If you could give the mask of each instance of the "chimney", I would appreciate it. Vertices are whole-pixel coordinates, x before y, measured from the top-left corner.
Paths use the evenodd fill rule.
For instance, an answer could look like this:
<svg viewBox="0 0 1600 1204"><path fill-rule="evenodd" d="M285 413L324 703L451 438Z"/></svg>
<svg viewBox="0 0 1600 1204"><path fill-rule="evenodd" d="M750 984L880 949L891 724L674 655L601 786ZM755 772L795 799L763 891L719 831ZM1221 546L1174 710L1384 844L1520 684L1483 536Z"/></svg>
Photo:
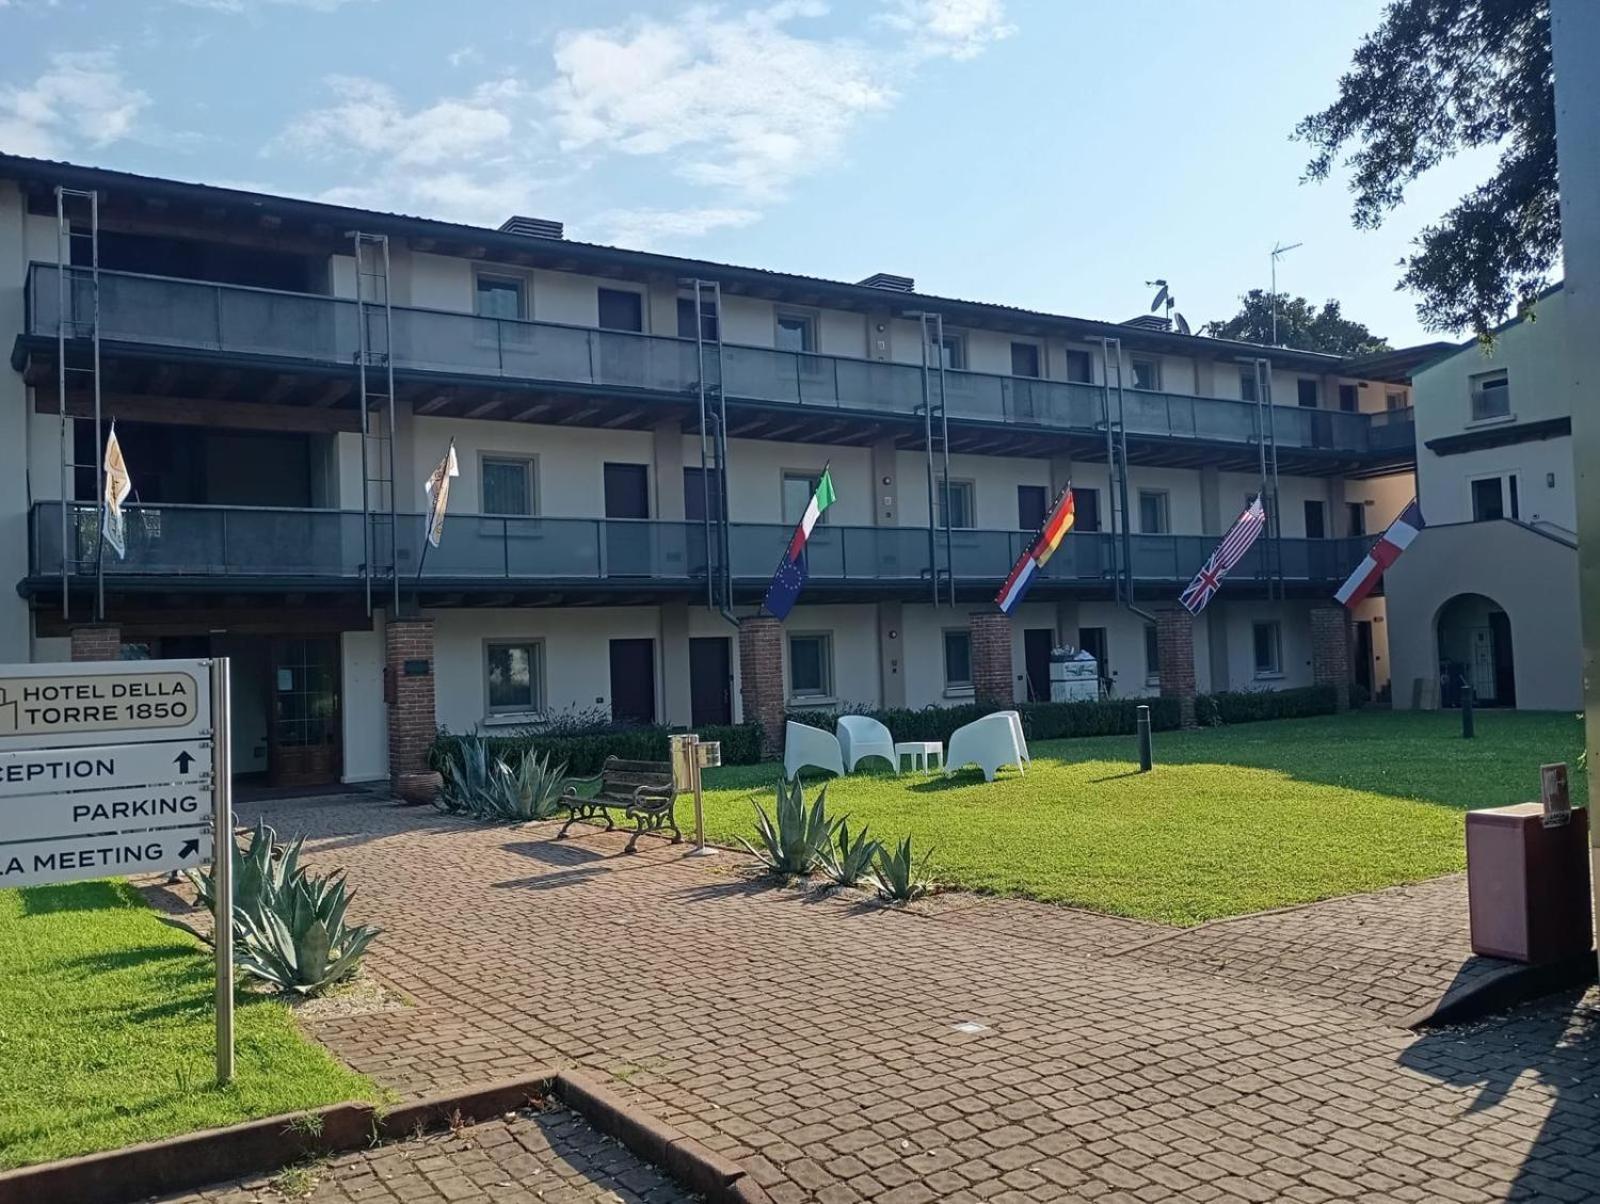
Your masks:
<svg viewBox="0 0 1600 1204"><path fill-rule="evenodd" d="M1142 330L1162 332L1171 332L1171 320L1161 316L1150 314L1136 316L1119 324Z"/></svg>
<svg viewBox="0 0 1600 1204"><path fill-rule="evenodd" d="M909 293L916 291L914 278L887 273L878 272L858 282L859 285L896 292Z"/></svg>
<svg viewBox="0 0 1600 1204"><path fill-rule="evenodd" d="M499 228L500 232L531 237L560 240L564 239L564 226L562 222L519 215L512 215Z"/></svg>

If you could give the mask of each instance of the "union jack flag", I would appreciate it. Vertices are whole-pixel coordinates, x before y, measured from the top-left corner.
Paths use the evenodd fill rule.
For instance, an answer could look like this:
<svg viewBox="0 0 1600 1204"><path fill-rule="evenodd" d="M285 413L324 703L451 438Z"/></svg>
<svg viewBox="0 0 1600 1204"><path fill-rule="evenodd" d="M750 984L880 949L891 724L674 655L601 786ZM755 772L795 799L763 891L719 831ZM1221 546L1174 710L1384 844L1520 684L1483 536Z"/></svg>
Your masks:
<svg viewBox="0 0 1600 1204"><path fill-rule="evenodd" d="M1208 560L1180 596L1180 603L1192 614L1199 614L1218 590L1225 575L1244 557L1265 527L1266 517L1259 493L1223 538Z"/></svg>

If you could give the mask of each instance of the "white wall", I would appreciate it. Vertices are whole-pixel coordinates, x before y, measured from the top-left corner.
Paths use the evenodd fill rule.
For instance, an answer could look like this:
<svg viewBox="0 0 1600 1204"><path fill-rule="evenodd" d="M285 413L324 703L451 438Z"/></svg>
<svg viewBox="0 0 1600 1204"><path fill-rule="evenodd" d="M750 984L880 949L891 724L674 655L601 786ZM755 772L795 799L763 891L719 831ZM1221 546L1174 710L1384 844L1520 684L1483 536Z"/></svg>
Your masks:
<svg viewBox="0 0 1600 1204"><path fill-rule="evenodd" d="M1517 475L1520 517L1524 522L1547 521L1572 532L1576 528L1575 469L1571 436L1560 437L1505 445L1441 457L1425 451L1423 513L1429 524L1473 521L1471 482L1479 477Z"/></svg>
<svg viewBox="0 0 1600 1204"><path fill-rule="evenodd" d="M387 712L383 697L384 644L383 617L375 616L373 631L344 632L340 638L342 713L343 781L347 783L378 780L388 776L387 743Z"/></svg>

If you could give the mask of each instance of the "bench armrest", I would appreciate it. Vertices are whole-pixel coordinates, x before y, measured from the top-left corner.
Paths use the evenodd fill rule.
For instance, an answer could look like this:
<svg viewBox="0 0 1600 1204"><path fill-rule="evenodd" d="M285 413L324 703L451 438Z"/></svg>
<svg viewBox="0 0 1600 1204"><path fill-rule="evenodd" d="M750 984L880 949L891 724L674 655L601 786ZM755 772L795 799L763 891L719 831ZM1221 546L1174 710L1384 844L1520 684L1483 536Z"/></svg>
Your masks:
<svg viewBox="0 0 1600 1204"><path fill-rule="evenodd" d="M568 777L563 779L563 797L577 795L576 786L600 782L604 776L603 772L583 777Z"/></svg>
<svg viewBox="0 0 1600 1204"><path fill-rule="evenodd" d="M676 791L672 785L658 786L645 784L634 788L633 797L636 804L653 800L665 801L674 798Z"/></svg>

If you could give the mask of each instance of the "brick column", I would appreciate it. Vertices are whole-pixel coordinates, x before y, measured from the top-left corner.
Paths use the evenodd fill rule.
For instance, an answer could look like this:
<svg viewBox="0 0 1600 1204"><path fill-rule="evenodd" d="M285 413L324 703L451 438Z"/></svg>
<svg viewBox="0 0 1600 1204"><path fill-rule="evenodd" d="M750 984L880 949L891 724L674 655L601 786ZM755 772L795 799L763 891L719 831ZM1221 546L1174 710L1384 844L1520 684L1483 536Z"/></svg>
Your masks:
<svg viewBox="0 0 1600 1204"><path fill-rule="evenodd" d="M434 625L432 619L391 619L385 626L385 697L388 704L388 743L391 786L409 801L424 801L413 796L423 795L430 799L433 786L426 755L437 731L435 706Z"/></svg>
<svg viewBox="0 0 1600 1204"><path fill-rule="evenodd" d="M72 627L70 634L70 660L76 662L120 660L121 642L121 628L115 624L97 624Z"/></svg>
<svg viewBox="0 0 1600 1204"><path fill-rule="evenodd" d="M1178 699L1181 726L1189 728L1196 726L1195 713L1196 684L1193 627L1193 617L1181 607L1157 610L1157 652L1159 663L1160 697Z"/></svg>
<svg viewBox="0 0 1600 1204"><path fill-rule="evenodd" d="M1331 686L1335 688L1336 708L1340 713L1349 709L1353 667L1351 650L1352 636L1348 609L1342 606L1317 606L1310 613L1313 682L1319 686Z"/></svg>
<svg viewBox="0 0 1600 1204"><path fill-rule="evenodd" d="M783 629L780 621L770 616L756 614L739 620L740 685L744 721L758 723L762 729L761 743L764 756L774 758L782 756L786 707L783 671Z"/></svg>
<svg viewBox="0 0 1600 1204"><path fill-rule="evenodd" d="M969 618L971 668L976 702L1010 708L1015 699L1012 663L1012 635L1009 617L997 611L973 613Z"/></svg>

